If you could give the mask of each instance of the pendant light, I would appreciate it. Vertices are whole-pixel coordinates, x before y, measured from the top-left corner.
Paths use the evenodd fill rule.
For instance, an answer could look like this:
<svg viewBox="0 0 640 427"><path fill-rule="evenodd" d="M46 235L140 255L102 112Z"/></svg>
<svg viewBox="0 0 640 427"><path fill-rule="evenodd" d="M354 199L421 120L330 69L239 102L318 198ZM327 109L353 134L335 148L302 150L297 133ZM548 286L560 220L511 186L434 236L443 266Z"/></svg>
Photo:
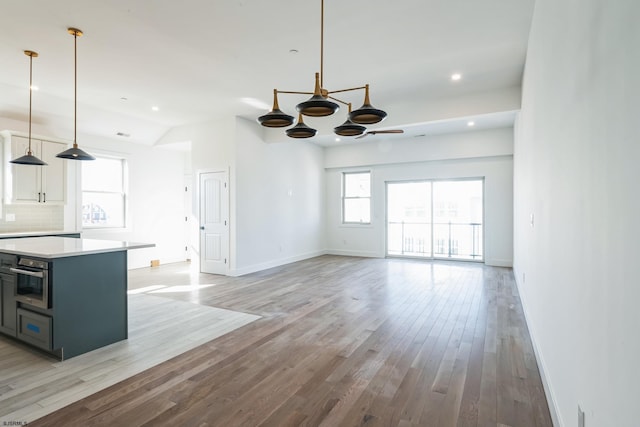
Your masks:
<svg viewBox="0 0 640 427"><path fill-rule="evenodd" d="M386 118L387 113L381 110L375 108L371 105L369 97L369 86L367 83L365 86L365 97L364 104L358 109L354 111L349 113L349 118L352 122L360 124L374 124L379 122Z"/></svg>
<svg viewBox="0 0 640 427"><path fill-rule="evenodd" d="M315 73L315 87L313 95L310 99L304 102L300 103L296 106L297 111L304 115L314 117L325 117L333 114L339 109L339 105L327 99L322 94L322 89L320 83L320 77L319 73Z"/></svg>
<svg viewBox="0 0 640 427"><path fill-rule="evenodd" d="M298 122L295 126L291 128L286 130L286 133L288 137L299 139L309 138L315 136L317 132L317 130L309 127L304 123L302 118L302 114L300 113L298 118Z"/></svg>
<svg viewBox="0 0 640 427"><path fill-rule="evenodd" d="M358 124L353 123L348 117L347 120L343 124L339 126L334 128L334 133L341 136L355 136L362 135L366 131L366 127ZM349 113L351 113L351 103L348 104Z"/></svg>
<svg viewBox="0 0 640 427"><path fill-rule="evenodd" d="M279 108L277 97L277 89L274 89L274 98L272 110L268 113L258 118L258 122L262 125L266 127L274 127L272 128L286 127L292 125L294 121L294 117L282 112Z"/></svg>
<svg viewBox="0 0 640 427"><path fill-rule="evenodd" d="M29 165L33 165L42 166L48 164L34 156L31 149L31 140L32 118L32 94L33 90L32 75L32 63L34 57L38 57L38 53L29 50L25 50L24 54L30 57L30 68L29 91L29 128L28 145L28 149L26 154L20 157L10 161L10 163L16 164Z"/></svg>
<svg viewBox="0 0 640 427"><path fill-rule="evenodd" d="M73 160L95 160L95 157L92 156L79 148L77 142L77 38L83 35L81 30L74 28L68 28L68 33L74 36L74 139L72 148L70 148L56 155L56 157Z"/></svg>

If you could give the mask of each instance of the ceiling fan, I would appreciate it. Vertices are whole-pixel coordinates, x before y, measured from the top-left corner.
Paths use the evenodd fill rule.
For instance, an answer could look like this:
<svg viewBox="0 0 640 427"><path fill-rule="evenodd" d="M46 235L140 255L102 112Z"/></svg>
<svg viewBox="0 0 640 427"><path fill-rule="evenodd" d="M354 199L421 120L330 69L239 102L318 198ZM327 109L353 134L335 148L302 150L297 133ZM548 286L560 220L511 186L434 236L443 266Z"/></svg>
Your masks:
<svg viewBox="0 0 640 427"><path fill-rule="evenodd" d="M359 136L358 136L354 139L358 139L366 137L367 135L386 134L399 134L404 133L404 130L400 129L391 129L389 130L375 130L367 131L363 134Z"/></svg>

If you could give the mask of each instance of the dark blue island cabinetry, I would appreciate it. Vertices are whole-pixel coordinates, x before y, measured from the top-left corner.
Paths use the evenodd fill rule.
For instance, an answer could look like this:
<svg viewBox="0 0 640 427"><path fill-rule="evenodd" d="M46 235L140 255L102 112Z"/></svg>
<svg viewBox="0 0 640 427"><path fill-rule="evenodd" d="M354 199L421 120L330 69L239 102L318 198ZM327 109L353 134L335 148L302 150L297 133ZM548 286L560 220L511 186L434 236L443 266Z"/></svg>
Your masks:
<svg viewBox="0 0 640 427"><path fill-rule="evenodd" d="M44 351L62 360L126 339L128 334L127 297L127 250L154 246L149 244L55 237L0 240L0 333Z"/></svg>

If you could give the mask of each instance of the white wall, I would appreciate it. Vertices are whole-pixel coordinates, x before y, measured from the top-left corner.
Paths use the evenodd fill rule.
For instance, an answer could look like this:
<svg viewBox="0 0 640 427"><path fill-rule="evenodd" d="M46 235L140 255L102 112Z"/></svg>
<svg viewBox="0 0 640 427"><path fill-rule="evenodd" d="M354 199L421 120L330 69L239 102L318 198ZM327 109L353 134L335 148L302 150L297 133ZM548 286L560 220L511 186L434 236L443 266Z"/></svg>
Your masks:
<svg viewBox="0 0 640 427"><path fill-rule="evenodd" d="M191 196L191 205L186 213L188 220L186 233L189 246L189 255L194 263L199 263L200 253L199 214L199 177L201 173L210 172L227 172L229 176L230 202L229 200L230 235L229 254L230 264L235 263L236 241L235 215L235 147L236 129L234 116L200 123L191 124L173 128L157 142L157 146L161 147L165 145L186 145L191 149L185 174L190 177L189 192Z"/></svg>
<svg viewBox="0 0 640 427"><path fill-rule="evenodd" d="M235 199L236 257L232 274L243 274L319 255L324 251L323 229L324 225L324 177L322 148L306 141L294 140L283 143L265 143L261 137L261 128L254 122L239 118L236 122L236 172Z"/></svg>
<svg viewBox="0 0 640 427"><path fill-rule="evenodd" d="M127 229L91 231L83 231L82 237L155 243L157 247L128 251L129 268L149 266L151 259L158 259L163 263L181 261L185 259L183 234L184 214L181 203L176 205L175 200L183 200L184 153L116 140L80 134L77 139L80 147L93 154L101 153L126 158L129 166L129 221ZM65 207L65 231L77 231L80 227L80 190L77 171L80 164L70 160L67 164L69 177L68 202ZM33 123L33 134L67 140L74 135L61 132L55 125L44 125ZM0 129L23 131L28 130L28 123L0 117Z"/></svg>
<svg viewBox="0 0 640 427"><path fill-rule="evenodd" d="M485 261L488 265L511 266L513 254L512 214L513 210L513 164L512 160L513 132L510 128L457 134L360 144L355 144L325 149L326 183L326 207L327 217L326 228L327 248L330 253L359 256L385 257L385 182L392 181L462 178L485 178ZM341 220L341 173L350 170L372 170L372 225L342 225Z"/></svg>
<svg viewBox="0 0 640 427"><path fill-rule="evenodd" d="M95 155L110 155L125 158L128 165L128 214L126 229L83 230L82 237L91 238L132 241L154 243L155 247L128 251L128 260L129 268L149 267L151 260L159 260L163 264L185 260L184 215L183 203L184 185L184 157L186 153L136 144L129 144L119 141L106 140L95 137L86 137L80 147Z"/></svg>
<svg viewBox="0 0 640 427"><path fill-rule="evenodd" d="M633 0L602 1L598 0L537 0L524 77L522 113L517 123L514 160L515 209L515 271L529 327L540 362L557 425L571 427L577 425L578 404L586 411L586 427L639 426L637 410L640 379L640 339L638 332L640 321L640 269L638 245L640 241L640 200L638 196L640 146L638 124L640 116L640 91L637 79L640 74L640 25L640 2ZM531 213L534 217L534 225L529 224Z"/></svg>

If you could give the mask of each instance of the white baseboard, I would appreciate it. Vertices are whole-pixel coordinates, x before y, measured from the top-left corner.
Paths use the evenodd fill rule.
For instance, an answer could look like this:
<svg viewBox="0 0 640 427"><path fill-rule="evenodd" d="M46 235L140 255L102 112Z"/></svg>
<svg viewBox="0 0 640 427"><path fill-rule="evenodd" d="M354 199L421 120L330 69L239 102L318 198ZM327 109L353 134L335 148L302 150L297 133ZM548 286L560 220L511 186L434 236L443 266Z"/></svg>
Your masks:
<svg viewBox="0 0 640 427"><path fill-rule="evenodd" d="M366 251L359 251L345 250L329 249L324 252L329 255L350 256L357 257L380 258L385 258L376 252Z"/></svg>
<svg viewBox="0 0 640 427"><path fill-rule="evenodd" d="M509 259L485 259L485 264L490 266L503 267L513 267L513 261Z"/></svg>
<svg viewBox="0 0 640 427"><path fill-rule="evenodd" d="M546 374L546 365L537 345L535 337L536 335L529 317L525 300L523 296L522 288L518 279L519 276L514 267L514 276L524 314L525 320L527 324L532 345L540 373L541 378L552 420L554 426L559 427L563 427L564 425L559 416L559 409L551 386Z"/></svg>
<svg viewBox="0 0 640 427"><path fill-rule="evenodd" d="M322 250L320 251L314 251L290 257L277 259L244 267L229 270L228 275L235 277L244 275L291 263L323 255L327 253L326 251Z"/></svg>

